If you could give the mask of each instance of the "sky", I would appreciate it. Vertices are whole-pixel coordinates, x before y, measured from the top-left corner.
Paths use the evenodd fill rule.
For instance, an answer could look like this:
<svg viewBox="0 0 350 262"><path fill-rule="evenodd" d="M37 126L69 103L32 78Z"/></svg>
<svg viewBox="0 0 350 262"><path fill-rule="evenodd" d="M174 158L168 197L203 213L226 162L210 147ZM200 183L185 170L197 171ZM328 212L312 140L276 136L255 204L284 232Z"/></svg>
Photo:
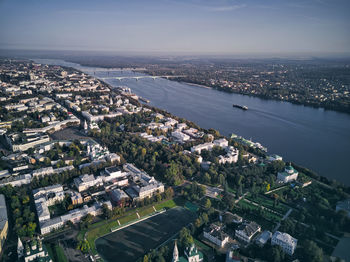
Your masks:
<svg viewBox="0 0 350 262"><path fill-rule="evenodd" d="M129 52L148 53L226 54L350 54L350 0L178 0L76 0L0 0L0 49L68 50Z"/></svg>

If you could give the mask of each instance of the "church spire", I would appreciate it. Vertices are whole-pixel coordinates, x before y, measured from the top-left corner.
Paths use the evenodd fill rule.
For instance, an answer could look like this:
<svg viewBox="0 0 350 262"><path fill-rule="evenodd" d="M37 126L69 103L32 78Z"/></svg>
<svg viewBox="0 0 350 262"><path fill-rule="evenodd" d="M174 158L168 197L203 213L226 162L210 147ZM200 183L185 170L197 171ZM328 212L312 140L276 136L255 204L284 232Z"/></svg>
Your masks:
<svg viewBox="0 0 350 262"><path fill-rule="evenodd" d="M23 255L24 248L22 242L18 236L18 243L17 250L18 258L22 257Z"/></svg>
<svg viewBox="0 0 350 262"><path fill-rule="evenodd" d="M172 262L178 262L179 260L179 254L177 246L177 242L175 239L175 243L173 253L173 257Z"/></svg>

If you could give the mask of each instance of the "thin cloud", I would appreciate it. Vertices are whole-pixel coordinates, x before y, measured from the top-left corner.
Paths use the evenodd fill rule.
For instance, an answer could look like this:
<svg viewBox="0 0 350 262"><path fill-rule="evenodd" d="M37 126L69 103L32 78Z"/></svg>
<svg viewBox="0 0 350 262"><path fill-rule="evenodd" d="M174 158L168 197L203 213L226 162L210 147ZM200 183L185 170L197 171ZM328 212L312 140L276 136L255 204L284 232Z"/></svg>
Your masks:
<svg viewBox="0 0 350 262"><path fill-rule="evenodd" d="M247 6L244 4L240 5L236 5L226 6L210 7L205 7L205 9L210 11L217 12L224 12L237 10L243 8L244 8Z"/></svg>

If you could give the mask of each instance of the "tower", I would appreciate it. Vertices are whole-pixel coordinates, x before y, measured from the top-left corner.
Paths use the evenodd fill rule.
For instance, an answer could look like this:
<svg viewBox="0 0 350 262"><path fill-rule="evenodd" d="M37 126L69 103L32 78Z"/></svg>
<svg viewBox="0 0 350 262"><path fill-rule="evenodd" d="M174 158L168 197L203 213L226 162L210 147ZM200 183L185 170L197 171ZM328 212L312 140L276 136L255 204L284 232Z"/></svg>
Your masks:
<svg viewBox="0 0 350 262"><path fill-rule="evenodd" d="M86 119L84 122L84 129L86 133L88 127L87 124Z"/></svg>
<svg viewBox="0 0 350 262"><path fill-rule="evenodd" d="M113 101L111 96L110 99L110 105L113 105Z"/></svg>
<svg viewBox="0 0 350 262"><path fill-rule="evenodd" d="M23 255L24 248L22 243L19 237L18 239L18 243L17 250L18 258L22 257Z"/></svg>
<svg viewBox="0 0 350 262"><path fill-rule="evenodd" d="M177 243L175 239L175 243L173 253L173 257L172 262L178 262L179 260L179 254L177 246Z"/></svg>

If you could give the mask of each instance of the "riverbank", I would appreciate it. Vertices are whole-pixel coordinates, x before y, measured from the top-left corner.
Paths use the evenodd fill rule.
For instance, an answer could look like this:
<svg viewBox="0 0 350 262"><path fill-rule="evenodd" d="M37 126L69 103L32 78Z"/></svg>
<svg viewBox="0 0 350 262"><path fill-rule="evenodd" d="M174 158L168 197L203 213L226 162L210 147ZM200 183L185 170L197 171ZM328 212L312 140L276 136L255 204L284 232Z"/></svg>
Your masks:
<svg viewBox="0 0 350 262"><path fill-rule="evenodd" d="M350 177L344 175L347 169L347 157L350 153L350 142L349 138L350 128L350 115L333 111L316 109L284 102L231 93L219 92L215 89L204 88L179 82L162 79L153 80L147 79L138 81L125 79L121 82L113 79L106 79L105 82L111 86L127 85L137 95L150 100L150 106L163 109L172 114L191 121L206 129L214 128L226 136L234 133L261 143L268 148L268 153L282 155L285 161L291 161L307 167L313 170L318 174L330 180L334 179L350 186ZM41 60L37 62L62 65L71 67L89 74L92 69L59 60ZM136 76L142 74L126 71L122 73L114 71L113 76ZM239 104L249 106L249 111L232 110L232 104ZM97 72L93 76L100 79L108 77L108 73L102 70Z"/></svg>
<svg viewBox="0 0 350 262"><path fill-rule="evenodd" d="M177 82L189 85L191 86L195 86L204 88L209 89L213 89L213 87L211 87L199 84L191 83L192 82L177 81ZM172 81L176 81L177 80L173 80L169 79Z"/></svg>
<svg viewBox="0 0 350 262"><path fill-rule="evenodd" d="M266 100L278 101L287 102L292 104L304 106L313 108L326 110L338 112L346 114L350 114L350 107L348 108L342 108L344 107L339 108L333 105L325 105L313 103L309 102L310 103L305 103L298 101L290 99L280 99L266 95L252 93L240 92L235 91L231 89L228 89L224 87L216 86L209 86L197 83L195 83L184 81L180 81L172 79L168 79L171 81L177 81L188 85L201 87L209 89L214 89L223 92L231 94L237 94L247 96L255 97Z"/></svg>

